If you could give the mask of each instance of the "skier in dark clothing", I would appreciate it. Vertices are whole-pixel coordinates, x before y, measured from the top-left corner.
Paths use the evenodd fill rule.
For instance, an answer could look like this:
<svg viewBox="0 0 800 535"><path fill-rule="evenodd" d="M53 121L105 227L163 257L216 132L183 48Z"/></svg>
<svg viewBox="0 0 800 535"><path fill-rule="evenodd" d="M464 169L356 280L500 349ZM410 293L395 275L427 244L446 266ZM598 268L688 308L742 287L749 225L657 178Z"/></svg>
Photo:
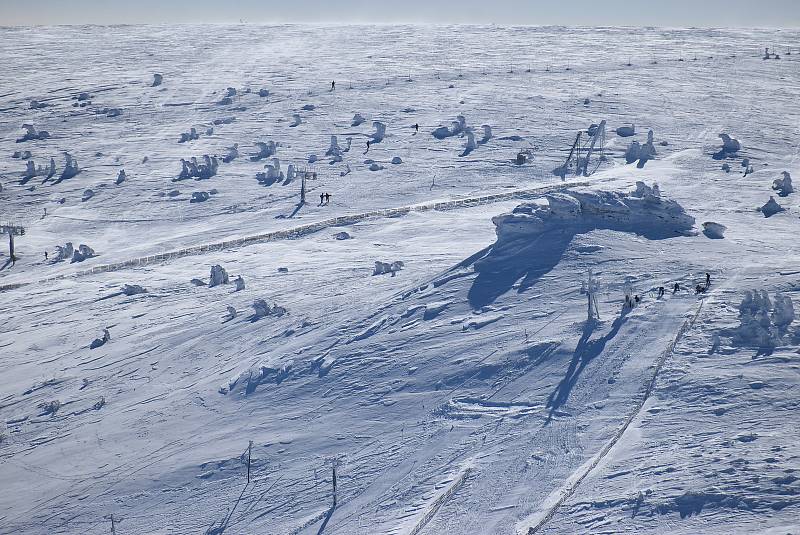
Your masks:
<svg viewBox="0 0 800 535"><path fill-rule="evenodd" d="M46 250L44 253L45 261L49 260L48 259L48 253Z"/></svg>
<svg viewBox="0 0 800 535"><path fill-rule="evenodd" d="M419 124L417 123L414 124L415 132L416 133L418 133L419 129Z"/></svg>
<svg viewBox="0 0 800 535"><path fill-rule="evenodd" d="M678 283L676 282L674 285L673 290L673 294L677 293L680 289L680 287Z"/></svg>
<svg viewBox="0 0 800 535"><path fill-rule="evenodd" d="M323 205L324 201L324 194L322 193L320 193L320 206Z"/></svg>
<svg viewBox="0 0 800 535"><path fill-rule="evenodd" d="M634 298L636 304L638 305L641 299L640 298L638 295L635 295Z"/></svg>
<svg viewBox="0 0 800 535"><path fill-rule="evenodd" d="M325 193L325 204L329 204L331 196L329 193Z"/></svg>
<svg viewBox="0 0 800 535"><path fill-rule="evenodd" d="M331 91L334 91L335 89L335 81L332 81L331 84Z"/></svg>
<svg viewBox="0 0 800 535"><path fill-rule="evenodd" d="M663 286L660 286L658 289L658 298L660 298L664 296L665 292L665 290Z"/></svg>
<svg viewBox="0 0 800 535"><path fill-rule="evenodd" d="M368 152L370 147L370 143L371 143L369 139L366 142L366 152Z"/></svg>
<svg viewBox="0 0 800 535"><path fill-rule="evenodd" d="M710 285L710 275L707 271L706 276L706 287L709 287Z"/></svg>

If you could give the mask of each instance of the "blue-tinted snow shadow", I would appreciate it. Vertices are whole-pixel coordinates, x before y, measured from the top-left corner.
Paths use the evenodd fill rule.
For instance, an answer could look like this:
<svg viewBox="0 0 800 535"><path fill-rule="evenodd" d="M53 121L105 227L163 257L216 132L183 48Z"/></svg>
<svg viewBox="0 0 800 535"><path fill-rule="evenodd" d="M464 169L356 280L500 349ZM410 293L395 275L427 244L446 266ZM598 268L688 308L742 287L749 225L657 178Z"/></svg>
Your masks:
<svg viewBox="0 0 800 535"><path fill-rule="evenodd" d="M593 359L601 354L607 343L615 337L626 320L627 315L623 313L613 323L608 333L601 337L591 341L591 337L597 326L597 322L586 322L583 332L564 377L548 398L546 406L550 409L547 420L548 423L559 408L565 404L572 390L584 369Z"/></svg>
<svg viewBox="0 0 800 535"><path fill-rule="evenodd" d="M475 309L491 304L499 297L507 292L522 278L517 291L523 292L535 285L541 278L557 266L575 235L589 232L593 230L610 230L636 234L651 240L667 239L687 235L668 228L658 226L633 228L630 224L619 223L600 228L585 226L567 226L550 230L541 234L529 237L524 237L504 243L498 242L493 245L487 254L474 262L475 271L479 272L468 293L469 304Z"/></svg>

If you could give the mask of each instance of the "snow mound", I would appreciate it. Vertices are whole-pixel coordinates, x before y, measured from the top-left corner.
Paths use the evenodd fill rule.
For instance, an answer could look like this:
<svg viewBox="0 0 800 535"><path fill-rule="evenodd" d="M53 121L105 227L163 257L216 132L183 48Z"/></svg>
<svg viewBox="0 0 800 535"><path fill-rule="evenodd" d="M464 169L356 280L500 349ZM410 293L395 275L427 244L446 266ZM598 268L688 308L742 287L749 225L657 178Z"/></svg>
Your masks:
<svg viewBox="0 0 800 535"><path fill-rule="evenodd" d="M126 284L122 287L121 292L127 296L131 296L140 294L147 293L146 289L139 285L132 285Z"/></svg>
<svg viewBox="0 0 800 535"><path fill-rule="evenodd" d="M351 126L354 127L358 126L366 121L366 120L360 113L356 113L353 117L353 118L351 122Z"/></svg>
<svg viewBox="0 0 800 535"><path fill-rule="evenodd" d="M199 203L207 201L210 197L210 193L202 191L197 191L192 193L190 200L190 203Z"/></svg>
<svg viewBox="0 0 800 535"><path fill-rule="evenodd" d="M403 163L402 159L398 156L396 156L392 158L391 163L395 165L401 164Z"/></svg>
<svg viewBox="0 0 800 535"><path fill-rule="evenodd" d="M151 86L151 87L155 87L160 86L163 82L163 76L164 75L157 73L153 75L153 80Z"/></svg>
<svg viewBox="0 0 800 535"><path fill-rule="evenodd" d="M345 231L334 234L334 238L337 240L346 240L351 238L351 235Z"/></svg>
<svg viewBox="0 0 800 535"><path fill-rule="evenodd" d="M633 124L629 126L618 127L615 132L618 136L623 137L631 137L635 135L635 125Z"/></svg>
<svg viewBox="0 0 800 535"><path fill-rule="evenodd" d="M724 239L724 233L727 229L727 227L721 224L714 222L704 222L702 225L703 229L703 233L710 239Z"/></svg>

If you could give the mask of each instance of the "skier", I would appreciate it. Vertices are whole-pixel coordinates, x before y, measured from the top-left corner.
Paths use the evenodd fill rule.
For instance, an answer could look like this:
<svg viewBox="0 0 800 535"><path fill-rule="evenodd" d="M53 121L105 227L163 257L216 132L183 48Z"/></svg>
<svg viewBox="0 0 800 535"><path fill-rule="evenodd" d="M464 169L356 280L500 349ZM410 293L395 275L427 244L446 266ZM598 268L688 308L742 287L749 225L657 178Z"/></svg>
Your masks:
<svg viewBox="0 0 800 535"><path fill-rule="evenodd" d="M680 289L680 287L678 283L676 282L674 285L673 290L673 294L677 293Z"/></svg>
<svg viewBox="0 0 800 535"><path fill-rule="evenodd" d="M634 298L636 305L638 305L641 299L640 298L637 293L637 295L634 296Z"/></svg>
<svg viewBox="0 0 800 535"><path fill-rule="evenodd" d="M48 259L48 253L46 250L44 253L45 261L49 260Z"/></svg>
<svg viewBox="0 0 800 535"><path fill-rule="evenodd" d="M370 142L369 138L366 142L366 152L365 152L366 154L369 150L370 146Z"/></svg>
<svg viewBox="0 0 800 535"><path fill-rule="evenodd" d="M329 204L331 196L329 193L325 193L325 204Z"/></svg>
<svg viewBox="0 0 800 535"><path fill-rule="evenodd" d="M415 134L418 133L419 129L419 124L417 123L414 124Z"/></svg>
<svg viewBox="0 0 800 535"><path fill-rule="evenodd" d="M710 275L707 271L706 276L706 287L709 287L710 285Z"/></svg>
<svg viewBox="0 0 800 535"><path fill-rule="evenodd" d="M665 292L665 290L663 286L660 286L658 289L658 297L659 299L664 296Z"/></svg>
<svg viewBox="0 0 800 535"><path fill-rule="evenodd" d="M324 202L324 194L322 193L320 193L320 204L318 205L322 206Z"/></svg>
<svg viewBox="0 0 800 535"><path fill-rule="evenodd" d="M334 91L335 89L335 81L332 81L331 83L331 87L330 91Z"/></svg>

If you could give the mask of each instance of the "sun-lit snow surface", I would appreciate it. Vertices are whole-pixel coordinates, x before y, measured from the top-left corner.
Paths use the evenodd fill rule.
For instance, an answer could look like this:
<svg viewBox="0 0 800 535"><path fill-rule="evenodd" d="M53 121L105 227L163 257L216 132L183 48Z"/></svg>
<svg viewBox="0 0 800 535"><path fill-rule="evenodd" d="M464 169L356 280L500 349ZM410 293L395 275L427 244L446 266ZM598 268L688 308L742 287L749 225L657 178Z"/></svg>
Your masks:
<svg viewBox="0 0 800 535"><path fill-rule="evenodd" d="M787 298L800 307L798 193L780 196L771 188L784 171L799 176L800 51L784 54L800 33L783 31L419 27L186 26L0 29L0 97L0 220L24 224L16 263L0 270L0 285L26 284L0 293L0 533L108 533L113 512L119 533L753 533L792 533L800 523L798 322L785 324ZM593 184L531 198L443 212L431 211L325 229L299 239L262 243L58 281L36 281L161 252L304 225L336 216L561 183L550 171L562 163L578 130L607 119L607 160L589 180ZM589 267L599 279L601 323L588 326L581 284ZM653 128L656 156L641 169L623 163L632 138L643 145ZM298 209L300 179L291 180L288 165L316 172L306 204ZM740 306L748 290L768 291L772 308ZM637 309L621 314L626 286L644 299ZM722 132L739 141L741 149L720 156ZM252 439L252 478L248 486L241 456ZM331 510L331 466L338 463L338 501ZM660 186L660 196L634 193L637 181ZM691 289L708 273L712 288L699 299ZM773 215L760 211L772 194L782 209ZM775 46L782 59L761 59L766 45ZM527 149L535 158L520 167L513 160ZM617 137L615 129L633 125L634 138ZM333 195L329 205L316 206L323 192ZM8 259L4 235L0 265Z"/></svg>

